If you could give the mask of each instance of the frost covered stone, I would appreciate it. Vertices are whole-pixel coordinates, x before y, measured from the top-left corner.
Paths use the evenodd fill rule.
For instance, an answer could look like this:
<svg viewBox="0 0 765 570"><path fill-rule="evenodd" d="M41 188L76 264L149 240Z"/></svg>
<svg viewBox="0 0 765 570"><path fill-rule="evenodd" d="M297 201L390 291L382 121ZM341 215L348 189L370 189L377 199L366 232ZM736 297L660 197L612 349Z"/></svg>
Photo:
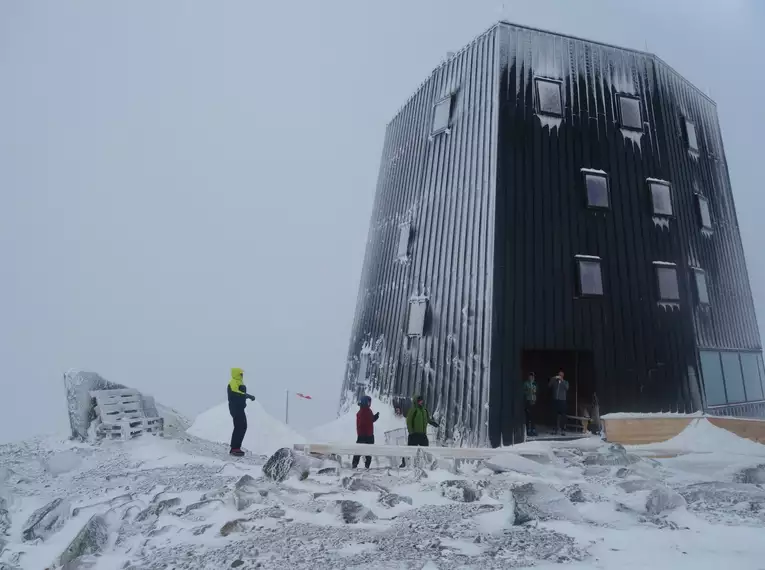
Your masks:
<svg viewBox="0 0 765 570"><path fill-rule="evenodd" d="M151 517L157 517L170 508L178 506L181 502L180 498L176 497L171 499L164 500L152 505L140 512L136 518L136 522L140 522L148 519Z"/></svg>
<svg viewBox="0 0 765 570"><path fill-rule="evenodd" d="M66 565L81 557L88 555L96 555L101 552L108 542L109 538L108 524L106 518L100 515L93 515L85 525L75 537L61 556L60 561L61 565Z"/></svg>
<svg viewBox="0 0 765 570"><path fill-rule="evenodd" d="M388 493L380 496L378 502L383 505L391 508L403 503L409 505L413 505L413 500L409 497L400 495L393 493Z"/></svg>
<svg viewBox="0 0 765 570"><path fill-rule="evenodd" d="M474 488L469 482L462 480L449 480L440 484L441 494L445 497L455 501L468 503L477 501L481 495L481 491Z"/></svg>
<svg viewBox="0 0 765 570"><path fill-rule="evenodd" d="M301 479L305 479L308 475L308 470L305 459L301 457L293 450L289 448L281 448L274 453L268 460L263 468L263 475L274 481L279 482L286 480L293 471L297 473Z"/></svg>
<svg viewBox="0 0 765 570"><path fill-rule="evenodd" d="M677 493L667 488L659 488L653 490L649 495L646 502L646 511L652 515L658 515L666 511L669 511L684 507L686 503L685 499Z"/></svg>
<svg viewBox="0 0 765 570"><path fill-rule="evenodd" d="M343 487L351 491L364 491L373 492L388 493L389 490L373 482L366 479L353 477L346 477L342 482Z"/></svg>
<svg viewBox="0 0 765 570"><path fill-rule="evenodd" d="M352 524L364 522L372 522L377 520L377 516L368 508L356 501L348 500L339 500L337 503L343 521L348 524Z"/></svg>
<svg viewBox="0 0 765 570"><path fill-rule="evenodd" d="M548 485L533 483L529 483L512 488L512 495L514 503L515 524L519 525L532 520L572 520L576 521L580 520L581 516L573 505L565 496Z"/></svg>
<svg viewBox="0 0 765 570"><path fill-rule="evenodd" d="M339 469L335 467L326 467L328 468L323 468L318 471L318 475L339 475Z"/></svg>
<svg viewBox="0 0 765 570"><path fill-rule="evenodd" d="M82 463L82 459L73 451L62 451L64 452L55 453L45 461L45 467L48 472L55 476L72 471L78 467Z"/></svg>
<svg viewBox="0 0 765 570"><path fill-rule="evenodd" d="M744 469L735 475L734 480L739 483L752 484L765 484L765 464L754 467Z"/></svg>
<svg viewBox="0 0 765 570"><path fill-rule="evenodd" d="M69 518L70 514L70 507L69 502L61 498L57 498L43 507L34 511L25 524L22 531L22 536L24 541L31 541L39 538L44 540L59 530Z"/></svg>
<svg viewBox="0 0 765 570"><path fill-rule="evenodd" d="M235 532L242 532L245 528L243 523L245 523L247 519L237 519L228 522L223 525L220 530L220 535L225 537Z"/></svg>
<svg viewBox="0 0 765 570"><path fill-rule="evenodd" d="M584 465L619 466L628 466L638 462L640 458L636 456L628 454L624 447L618 444L612 444L607 448L598 450L598 452L588 455L584 460Z"/></svg>

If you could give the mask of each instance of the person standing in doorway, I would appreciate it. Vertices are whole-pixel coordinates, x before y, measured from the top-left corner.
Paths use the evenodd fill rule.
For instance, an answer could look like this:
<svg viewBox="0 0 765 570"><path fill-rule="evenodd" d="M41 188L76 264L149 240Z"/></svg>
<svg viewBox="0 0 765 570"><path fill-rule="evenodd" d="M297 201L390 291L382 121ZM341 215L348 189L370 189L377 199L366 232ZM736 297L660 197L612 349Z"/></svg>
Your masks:
<svg viewBox="0 0 765 570"><path fill-rule="evenodd" d="M231 378L227 387L227 392L229 409L233 422L233 428L230 445L230 454L234 456L241 457L244 453L241 448L244 437L247 430L247 419L245 411L247 400L255 401L255 397L248 394L246 387L243 383L244 371L240 368L231 368Z"/></svg>
<svg viewBox="0 0 765 570"><path fill-rule="evenodd" d="M357 413L357 444L374 444L374 424L379 418L379 413L373 414L371 407L371 397L367 396L363 396L359 402L359 410ZM357 469L360 459L360 455L354 455L352 462L352 467ZM365 466L368 470L371 466L372 456L365 456Z"/></svg>
<svg viewBox="0 0 765 570"><path fill-rule="evenodd" d="M565 435L565 431L567 416L567 395L569 387L569 383L565 379L563 369L556 376L550 379L548 386L552 391L552 395L554 410L556 418L556 434L560 433Z"/></svg>
<svg viewBox="0 0 765 570"><path fill-rule="evenodd" d="M527 436L536 436L537 434L533 422L533 411L537 398L537 386L534 372L530 372L528 377L523 386L524 392L524 408L526 424L526 432Z"/></svg>

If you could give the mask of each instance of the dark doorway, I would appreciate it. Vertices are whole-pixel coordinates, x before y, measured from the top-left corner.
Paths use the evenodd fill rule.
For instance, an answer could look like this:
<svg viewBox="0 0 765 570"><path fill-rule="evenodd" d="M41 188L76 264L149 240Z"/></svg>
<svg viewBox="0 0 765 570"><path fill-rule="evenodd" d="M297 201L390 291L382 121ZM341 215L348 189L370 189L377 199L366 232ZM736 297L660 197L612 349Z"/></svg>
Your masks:
<svg viewBox="0 0 765 570"><path fill-rule="evenodd" d="M594 358L591 351L543 350L523 350L521 360L521 377L524 382L531 371L535 373L537 384L537 400L534 410L534 421L540 434L552 431L556 423L552 393L548 386L549 380L562 370L569 385L567 404L567 415L580 417L589 415L595 390Z"/></svg>

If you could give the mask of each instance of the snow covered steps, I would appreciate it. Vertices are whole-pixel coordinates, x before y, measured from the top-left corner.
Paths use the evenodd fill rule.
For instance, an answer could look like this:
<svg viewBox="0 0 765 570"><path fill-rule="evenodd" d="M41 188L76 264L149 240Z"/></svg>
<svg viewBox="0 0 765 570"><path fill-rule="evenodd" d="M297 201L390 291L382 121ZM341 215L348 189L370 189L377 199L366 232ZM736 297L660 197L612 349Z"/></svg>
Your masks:
<svg viewBox="0 0 765 570"><path fill-rule="evenodd" d="M94 409L96 416L95 429L98 437L127 440L138 436L144 433L163 434L164 421L158 414L152 400L145 398L139 391L132 389L113 389L111 390L99 390L89 392L95 403Z"/></svg>

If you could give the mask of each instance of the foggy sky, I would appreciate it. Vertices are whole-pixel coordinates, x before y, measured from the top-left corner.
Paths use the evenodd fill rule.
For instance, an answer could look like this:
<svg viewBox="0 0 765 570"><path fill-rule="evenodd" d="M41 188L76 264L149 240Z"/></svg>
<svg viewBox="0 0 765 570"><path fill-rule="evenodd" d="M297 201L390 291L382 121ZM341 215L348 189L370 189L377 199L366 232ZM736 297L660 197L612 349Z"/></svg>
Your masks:
<svg viewBox="0 0 765 570"><path fill-rule="evenodd" d="M765 321L765 259L759 225L765 190L759 174L765 124L763 67L765 7L756 0L617 1L613 0L452 0L213 2L124 2L119 1L0 2L0 442L67 428L62 373L71 367L87 369L149 393L191 416L225 400L224 389L232 365L246 369L246 384L272 414L282 417L286 388L312 394L312 402L292 401L290 418L299 430L331 420L336 413L386 123L443 58L501 19L654 52L716 99L761 330Z"/></svg>

